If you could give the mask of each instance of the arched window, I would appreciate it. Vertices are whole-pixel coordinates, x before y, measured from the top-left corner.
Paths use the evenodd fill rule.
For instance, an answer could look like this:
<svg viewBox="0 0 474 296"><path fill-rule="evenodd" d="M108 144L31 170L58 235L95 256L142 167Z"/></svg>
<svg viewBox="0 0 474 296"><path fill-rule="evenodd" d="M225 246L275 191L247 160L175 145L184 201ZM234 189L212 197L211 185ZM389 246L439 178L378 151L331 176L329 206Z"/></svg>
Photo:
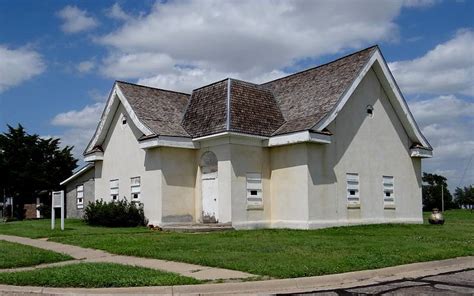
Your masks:
<svg viewBox="0 0 474 296"><path fill-rule="evenodd" d="M200 163L201 170L203 174L217 172L218 168L217 169L218 163L217 158L215 154L211 151L207 151L201 156Z"/></svg>

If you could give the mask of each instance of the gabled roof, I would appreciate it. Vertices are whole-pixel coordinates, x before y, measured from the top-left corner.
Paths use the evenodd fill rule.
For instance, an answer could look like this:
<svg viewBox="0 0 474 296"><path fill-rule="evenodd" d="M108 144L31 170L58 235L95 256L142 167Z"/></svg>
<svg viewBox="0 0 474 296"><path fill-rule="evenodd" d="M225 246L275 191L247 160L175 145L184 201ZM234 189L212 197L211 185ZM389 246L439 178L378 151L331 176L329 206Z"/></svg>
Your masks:
<svg viewBox="0 0 474 296"><path fill-rule="evenodd" d="M335 118L366 74L372 68L375 72L411 140L428 149L432 149L420 131L378 47L373 46L322 65L259 85L230 78L219 81L194 90L191 95L183 93L143 86L119 81L115 83L98 127L85 153L90 153L93 148L102 144L115 111L119 101L123 104L135 126L144 134L139 140L146 140L161 136L181 137L183 141L228 132L267 137L284 135L302 131L323 132Z"/></svg>
<svg viewBox="0 0 474 296"><path fill-rule="evenodd" d="M189 94L154 88L147 87L120 81L117 81L117 84L140 120L156 135L179 136L189 136L181 124L182 117L190 96Z"/></svg>
<svg viewBox="0 0 474 296"><path fill-rule="evenodd" d="M374 46L358 52L357 52L326 64L319 66L272 81L262 84L272 92L282 112L286 122L274 134L281 134L310 129L325 116L328 112L332 110L337 103L340 97L356 78L373 53L374 53L378 47Z"/></svg>

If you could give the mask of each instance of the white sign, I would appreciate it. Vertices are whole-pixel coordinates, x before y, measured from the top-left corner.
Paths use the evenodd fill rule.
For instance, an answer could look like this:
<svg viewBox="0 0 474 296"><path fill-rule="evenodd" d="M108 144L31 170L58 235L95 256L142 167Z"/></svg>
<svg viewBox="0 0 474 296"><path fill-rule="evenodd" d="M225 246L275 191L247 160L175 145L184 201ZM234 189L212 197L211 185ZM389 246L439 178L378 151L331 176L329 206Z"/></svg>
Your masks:
<svg viewBox="0 0 474 296"><path fill-rule="evenodd" d="M63 191L52 192L52 207L55 208L61 208L62 205Z"/></svg>
<svg viewBox="0 0 474 296"><path fill-rule="evenodd" d="M53 230L55 227L55 208L61 208L61 230L64 230L64 191L54 191L56 192L52 192L52 198L51 219L51 229Z"/></svg>

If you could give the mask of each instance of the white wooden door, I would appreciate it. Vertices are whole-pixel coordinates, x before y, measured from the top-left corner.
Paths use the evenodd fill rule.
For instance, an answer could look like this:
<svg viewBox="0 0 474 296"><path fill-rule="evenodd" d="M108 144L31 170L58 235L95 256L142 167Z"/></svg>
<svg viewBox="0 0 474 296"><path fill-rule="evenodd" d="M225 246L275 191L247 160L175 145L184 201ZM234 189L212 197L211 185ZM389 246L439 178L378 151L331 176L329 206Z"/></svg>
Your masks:
<svg viewBox="0 0 474 296"><path fill-rule="evenodd" d="M218 184L217 171L212 173L207 173L202 175L202 205L203 209L202 211L203 223L218 223Z"/></svg>

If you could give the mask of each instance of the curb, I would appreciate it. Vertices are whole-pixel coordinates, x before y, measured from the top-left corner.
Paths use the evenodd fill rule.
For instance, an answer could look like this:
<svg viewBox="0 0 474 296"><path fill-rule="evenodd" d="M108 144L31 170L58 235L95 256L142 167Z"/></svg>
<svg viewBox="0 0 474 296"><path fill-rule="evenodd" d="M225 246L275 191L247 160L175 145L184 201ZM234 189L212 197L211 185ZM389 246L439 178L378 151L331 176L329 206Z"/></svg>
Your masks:
<svg viewBox="0 0 474 296"><path fill-rule="evenodd" d="M248 282L194 285L120 288L95 288L91 289L77 288L60 288L26 287L0 285L0 294L5 295L33 294L60 295L158 295L162 294L171 295L194 294L206 295L227 294L261 294L284 293L297 293L338 289L377 284L383 282L428 276L474 268L474 256L443 260L409 264L371 270L358 271L339 274L309 277Z"/></svg>

